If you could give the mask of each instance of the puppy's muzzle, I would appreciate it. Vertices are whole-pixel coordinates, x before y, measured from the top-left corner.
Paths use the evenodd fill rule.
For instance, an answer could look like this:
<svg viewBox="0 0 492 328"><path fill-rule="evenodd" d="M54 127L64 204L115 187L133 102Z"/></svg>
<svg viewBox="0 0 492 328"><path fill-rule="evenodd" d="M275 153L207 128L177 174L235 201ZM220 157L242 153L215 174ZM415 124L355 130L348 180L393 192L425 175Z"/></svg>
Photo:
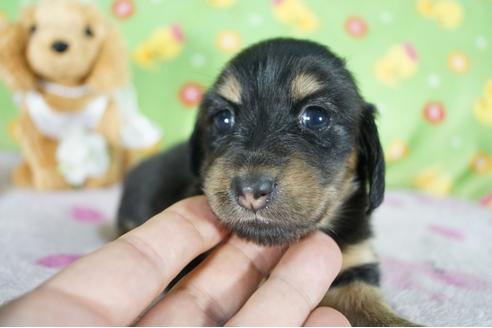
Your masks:
<svg viewBox="0 0 492 328"><path fill-rule="evenodd" d="M277 185L274 178L262 175L259 176L255 175L245 175L247 176L236 177L232 179L231 186L232 191L235 193L238 204L244 208L255 212L266 207L268 203L272 200L273 195L277 187Z"/></svg>

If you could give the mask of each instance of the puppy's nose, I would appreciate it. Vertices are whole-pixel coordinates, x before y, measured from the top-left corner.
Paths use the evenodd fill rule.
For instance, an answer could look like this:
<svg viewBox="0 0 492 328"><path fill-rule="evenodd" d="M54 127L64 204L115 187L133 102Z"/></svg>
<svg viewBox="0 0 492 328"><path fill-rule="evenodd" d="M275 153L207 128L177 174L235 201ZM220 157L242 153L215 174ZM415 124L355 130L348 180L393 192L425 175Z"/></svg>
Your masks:
<svg viewBox="0 0 492 328"><path fill-rule="evenodd" d="M273 178L266 176L243 176L241 177L235 177L232 181L232 189L236 194L239 205L249 210L256 211L265 207L270 199L271 195L275 188L276 184Z"/></svg>
<svg viewBox="0 0 492 328"><path fill-rule="evenodd" d="M62 53L68 50L69 46L69 44L63 41L55 41L51 46L53 50L59 53Z"/></svg>

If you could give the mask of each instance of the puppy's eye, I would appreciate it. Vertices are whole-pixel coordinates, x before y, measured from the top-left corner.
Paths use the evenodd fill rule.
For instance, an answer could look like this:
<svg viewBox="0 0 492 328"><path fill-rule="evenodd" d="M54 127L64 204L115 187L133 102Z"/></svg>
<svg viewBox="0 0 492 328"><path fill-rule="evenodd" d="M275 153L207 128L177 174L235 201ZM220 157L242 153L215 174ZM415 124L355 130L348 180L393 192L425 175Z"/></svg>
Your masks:
<svg viewBox="0 0 492 328"><path fill-rule="evenodd" d="M84 32L86 36L91 38L92 37L94 36L94 33L91 27L89 26L87 26L84 31Z"/></svg>
<svg viewBox="0 0 492 328"><path fill-rule="evenodd" d="M233 126L235 122L234 115L231 111L227 110L221 110L213 116L214 127L215 126L217 130L222 131L226 131L233 127Z"/></svg>
<svg viewBox="0 0 492 328"><path fill-rule="evenodd" d="M330 115L323 107L314 105L307 105L303 110L300 119L303 126L308 129L313 130L320 130L328 126L330 122Z"/></svg>
<svg viewBox="0 0 492 328"><path fill-rule="evenodd" d="M35 24L34 24L30 26L30 30L29 28L31 34L35 33L37 29L37 25Z"/></svg>

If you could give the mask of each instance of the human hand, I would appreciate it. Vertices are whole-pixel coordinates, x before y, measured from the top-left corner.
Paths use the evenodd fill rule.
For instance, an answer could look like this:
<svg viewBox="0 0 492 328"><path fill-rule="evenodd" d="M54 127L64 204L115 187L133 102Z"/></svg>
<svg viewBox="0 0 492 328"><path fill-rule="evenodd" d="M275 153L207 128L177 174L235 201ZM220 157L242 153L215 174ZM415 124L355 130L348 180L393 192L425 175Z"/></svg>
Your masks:
<svg viewBox="0 0 492 328"><path fill-rule="evenodd" d="M349 325L347 319L334 309L317 306L331 283L338 273L341 265L341 254L334 241L321 232L314 233L286 250L278 247L262 247L228 235L211 211L204 195L179 202L125 235L75 262L29 293L0 308L0 325L181 325L192 326L215 325L246 326L277 325L284 326L303 325L344 326ZM216 246L209 257L193 271L186 276L162 299L152 304L171 281L194 257ZM259 288L262 279L269 277Z"/></svg>

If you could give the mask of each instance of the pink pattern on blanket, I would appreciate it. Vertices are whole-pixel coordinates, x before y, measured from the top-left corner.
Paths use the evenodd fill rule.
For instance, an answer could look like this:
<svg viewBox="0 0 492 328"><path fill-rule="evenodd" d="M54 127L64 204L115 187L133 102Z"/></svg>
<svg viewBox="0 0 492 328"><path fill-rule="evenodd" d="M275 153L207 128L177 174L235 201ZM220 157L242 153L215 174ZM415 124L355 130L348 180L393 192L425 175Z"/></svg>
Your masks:
<svg viewBox="0 0 492 328"><path fill-rule="evenodd" d="M54 254L38 259L36 262L38 265L50 268L62 268L72 263L81 257L81 255L75 254Z"/></svg>
<svg viewBox="0 0 492 328"><path fill-rule="evenodd" d="M436 205L440 205L441 199L437 198L433 198L432 196L422 193L422 194L413 193L415 194L411 194L411 198L412 196L418 203L426 205L431 205L429 206Z"/></svg>
<svg viewBox="0 0 492 328"><path fill-rule="evenodd" d="M400 198L393 196L390 195L385 197L383 205L395 208L400 208L405 207L405 205L403 201Z"/></svg>
<svg viewBox="0 0 492 328"><path fill-rule="evenodd" d="M480 204L485 207L492 209L492 192L490 192L490 193L480 199Z"/></svg>
<svg viewBox="0 0 492 328"><path fill-rule="evenodd" d="M434 233L440 235L449 239L453 239L455 240L462 241L465 239L465 235L460 231L446 226L434 224L432 224L428 226L429 230Z"/></svg>
<svg viewBox="0 0 492 328"><path fill-rule="evenodd" d="M81 206L73 206L71 210L71 212L72 218L78 221L92 223L98 223L104 220L104 216L102 213L95 209L89 207Z"/></svg>
<svg viewBox="0 0 492 328"><path fill-rule="evenodd" d="M423 287L430 284L422 284L421 282L429 279L435 283L441 283L461 289L472 290L482 290L490 287L487 282L474 275L454 270L445 270L437 268L430 262L426 262L408 261L391 257L382 257L381 260L387 274L385 277L388 283L400 289L409 289L420 290L431 294L432 292Z"/></svg>

